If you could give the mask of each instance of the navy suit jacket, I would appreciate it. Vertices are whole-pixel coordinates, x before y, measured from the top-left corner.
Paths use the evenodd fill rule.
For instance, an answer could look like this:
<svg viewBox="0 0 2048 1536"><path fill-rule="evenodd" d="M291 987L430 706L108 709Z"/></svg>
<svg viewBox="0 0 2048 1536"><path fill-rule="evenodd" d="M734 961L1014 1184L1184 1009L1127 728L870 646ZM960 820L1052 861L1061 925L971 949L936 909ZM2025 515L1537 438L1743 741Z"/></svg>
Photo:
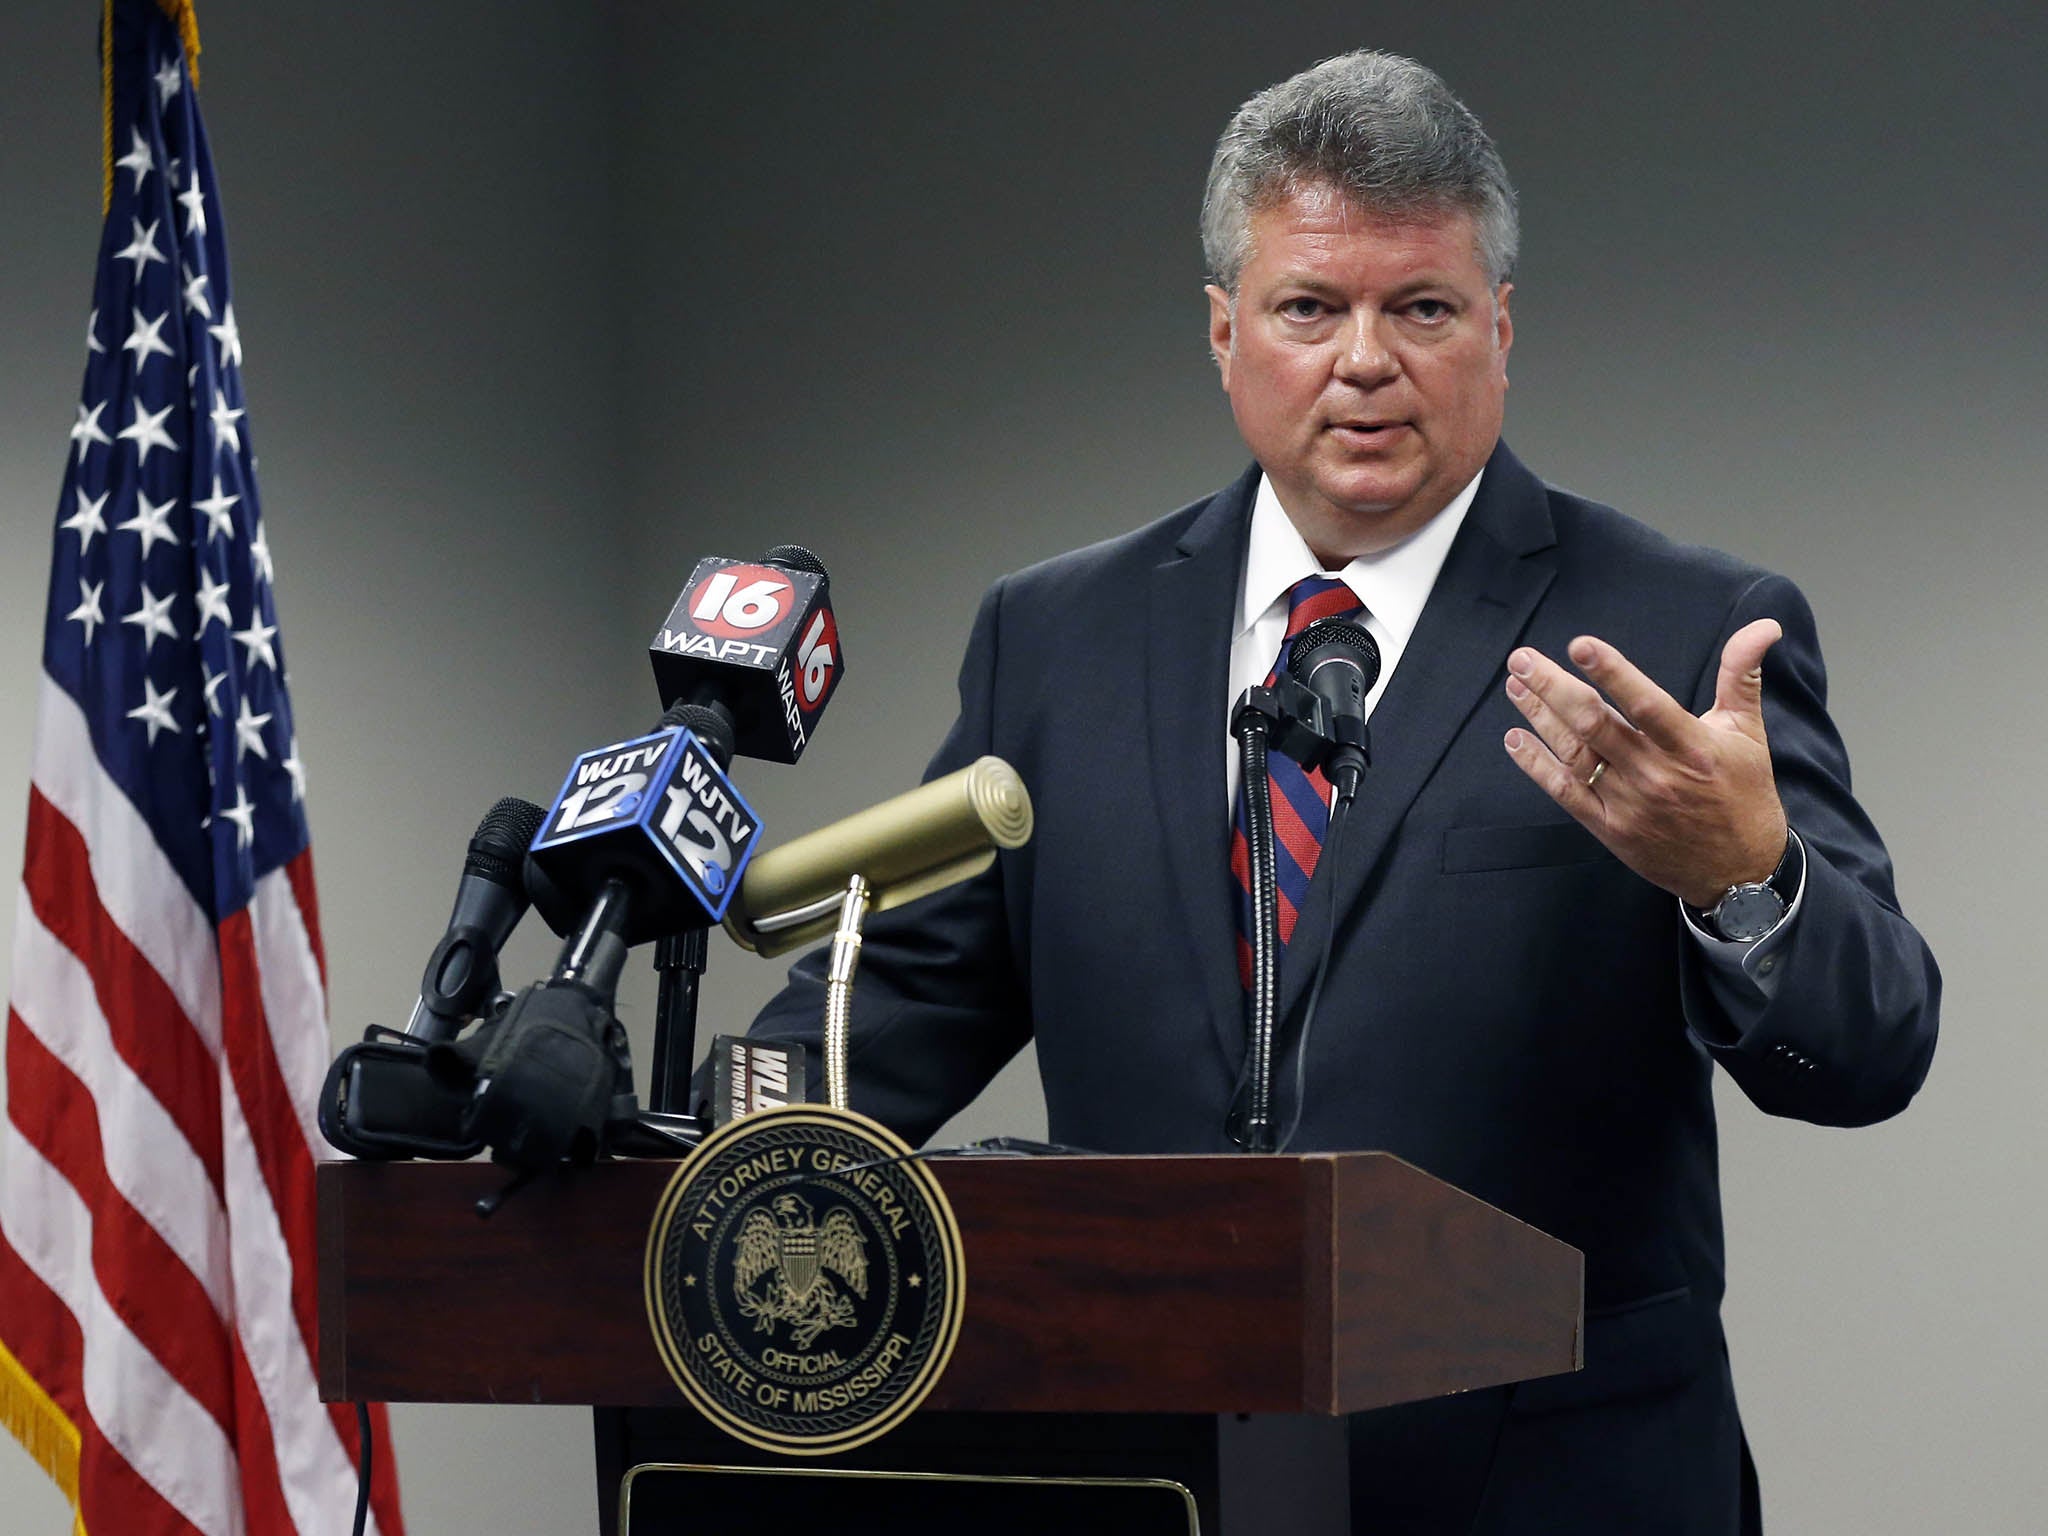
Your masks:
<svg viewBox="0 0 2048 1536"><path fill-rule="evenodd" d="M1292 1043L1334 909L1336 944L1312 1035L1297 1149L1387 1149L1585 1251L1586 1369L1575 1375L1354 1422L1357 1516L1383 1530L1467 1530L1485 1483L1485 1530L1741 1530L1747 1466L1719 1324L1723 1258L1711 1076L1717 1059L1762 1110L1838 1126L1881 1120L1904 1106L1926 1074L1940 982L1931 954L1897 909L1886 851L1850 791L1809 607L1791 583L1714 552L1679 546L1617 512L1543 485L1500 445L1371 724L1372 761L1338 851L1321 862L1282 967L1279 1120L1292 1114ZM1137 531L1006 577L985 596L960 675L961 714L930 766L936 775L993 752L1016 766L1035 800L1035 837L980 879L873 920L855 991L852 1104L922 1141L1029 1041L1036 1045L1053 1140L1108 1152L1217 1151L1245 1043L1221 766L1230 636L1257 468L1230 487ZM1579 633L1603 636L1695 712L1710 707L1721 646L1742 624L1768 615L1786 631L1765 662L1764 709L1779 791L1807 852L1803 902L1769 1001L1739 1030L1721 1013L1674 899L1623 867L1520 772L1501 745L1520 717L1503 694L1505 656L1523 642L1557 658ZM817 1040L822 985L814 955L755 1024L755 1034Z"/></svg>

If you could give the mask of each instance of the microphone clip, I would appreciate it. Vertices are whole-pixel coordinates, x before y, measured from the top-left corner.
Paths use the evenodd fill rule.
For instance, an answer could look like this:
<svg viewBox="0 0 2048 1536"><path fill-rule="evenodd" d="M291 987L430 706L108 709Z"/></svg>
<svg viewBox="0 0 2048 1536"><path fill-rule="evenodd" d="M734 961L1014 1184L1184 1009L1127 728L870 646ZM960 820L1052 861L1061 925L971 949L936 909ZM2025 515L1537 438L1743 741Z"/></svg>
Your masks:
<svg viewBox="0 0 2048 1536"><path fill-rule="evenodd" d="M1230 728L1233 737L1242 742L1249 719L1263 720L1269 745L1309 770L1322 769L1339 747L1355 747L1364 763L1369 763L1369 742L1363 722L1334 722L1327 701L1283 670L1270 685L1246 688L1233 709Z"/></svg>

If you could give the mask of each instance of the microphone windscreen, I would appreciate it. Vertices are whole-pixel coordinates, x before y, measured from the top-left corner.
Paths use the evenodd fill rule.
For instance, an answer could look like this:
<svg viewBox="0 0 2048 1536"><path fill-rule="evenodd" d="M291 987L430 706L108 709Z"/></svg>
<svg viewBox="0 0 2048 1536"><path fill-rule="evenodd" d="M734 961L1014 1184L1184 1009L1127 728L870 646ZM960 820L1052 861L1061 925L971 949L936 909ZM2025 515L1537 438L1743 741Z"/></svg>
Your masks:
<svg viewBox="0 0 2048 1536"><path fill-rule="evenodd" d="M482 819L472 839L465 862L465 873L480 875L499 884L518 887L524 856L547 815L542 807L514 796L500 799Z"/></svg>
<svg viewBox="0 0 2048 1536"><path fill-rule="evenodd" d="M780 544L768 550L763 558L765 563L778 565L788 569L804 571L815 575L829 583L829 574L824 564L811 550L799 544Z"/></svg>
<svg viewBox="0 0 2048 1536"><path fill-rule="evenodd" d="M1294 640L1290 652L1288 671L1297 681L1307 684L1318 664L1334 655L1344 655L1357 666L1363 677L1363 692L1369 693L1377 681L1382 665L1378 643L1365 627L1344 619L1326 618L1311 623Z"/></svg>

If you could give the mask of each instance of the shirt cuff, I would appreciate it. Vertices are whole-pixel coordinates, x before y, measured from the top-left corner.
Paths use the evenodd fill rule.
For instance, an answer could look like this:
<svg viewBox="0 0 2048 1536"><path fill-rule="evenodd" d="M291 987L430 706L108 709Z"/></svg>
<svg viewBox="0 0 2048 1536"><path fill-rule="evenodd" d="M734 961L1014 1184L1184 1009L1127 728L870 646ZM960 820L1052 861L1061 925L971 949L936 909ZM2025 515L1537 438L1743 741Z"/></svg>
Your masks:
<svg viewBox="0 0 2048 1536"><path fill-rule="evenodd" d="M1790 875L1793 888L1784 914L1768 933L1749 941L1724 940L1701 925L1680 901L1681 918L1705 964L1710 986L1738 1026L1772 996L1781 962L1792 938L1803 900L1806 854L1796 832L1789 832L1794 854Z"/></svg>

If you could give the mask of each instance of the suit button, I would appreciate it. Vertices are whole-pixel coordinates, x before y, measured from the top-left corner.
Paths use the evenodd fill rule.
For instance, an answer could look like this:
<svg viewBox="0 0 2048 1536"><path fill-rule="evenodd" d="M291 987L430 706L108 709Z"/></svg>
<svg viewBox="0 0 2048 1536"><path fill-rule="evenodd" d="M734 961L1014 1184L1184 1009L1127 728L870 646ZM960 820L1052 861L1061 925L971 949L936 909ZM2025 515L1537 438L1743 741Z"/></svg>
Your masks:
<svg viewBox="0 0 2048 1536"><path fill-rule="evenodd" d="M1765 975L1769 974L1774 970L1776 963L1776 956L1767 956L1759 962L1758 969L1759 974Z"/></svg>

